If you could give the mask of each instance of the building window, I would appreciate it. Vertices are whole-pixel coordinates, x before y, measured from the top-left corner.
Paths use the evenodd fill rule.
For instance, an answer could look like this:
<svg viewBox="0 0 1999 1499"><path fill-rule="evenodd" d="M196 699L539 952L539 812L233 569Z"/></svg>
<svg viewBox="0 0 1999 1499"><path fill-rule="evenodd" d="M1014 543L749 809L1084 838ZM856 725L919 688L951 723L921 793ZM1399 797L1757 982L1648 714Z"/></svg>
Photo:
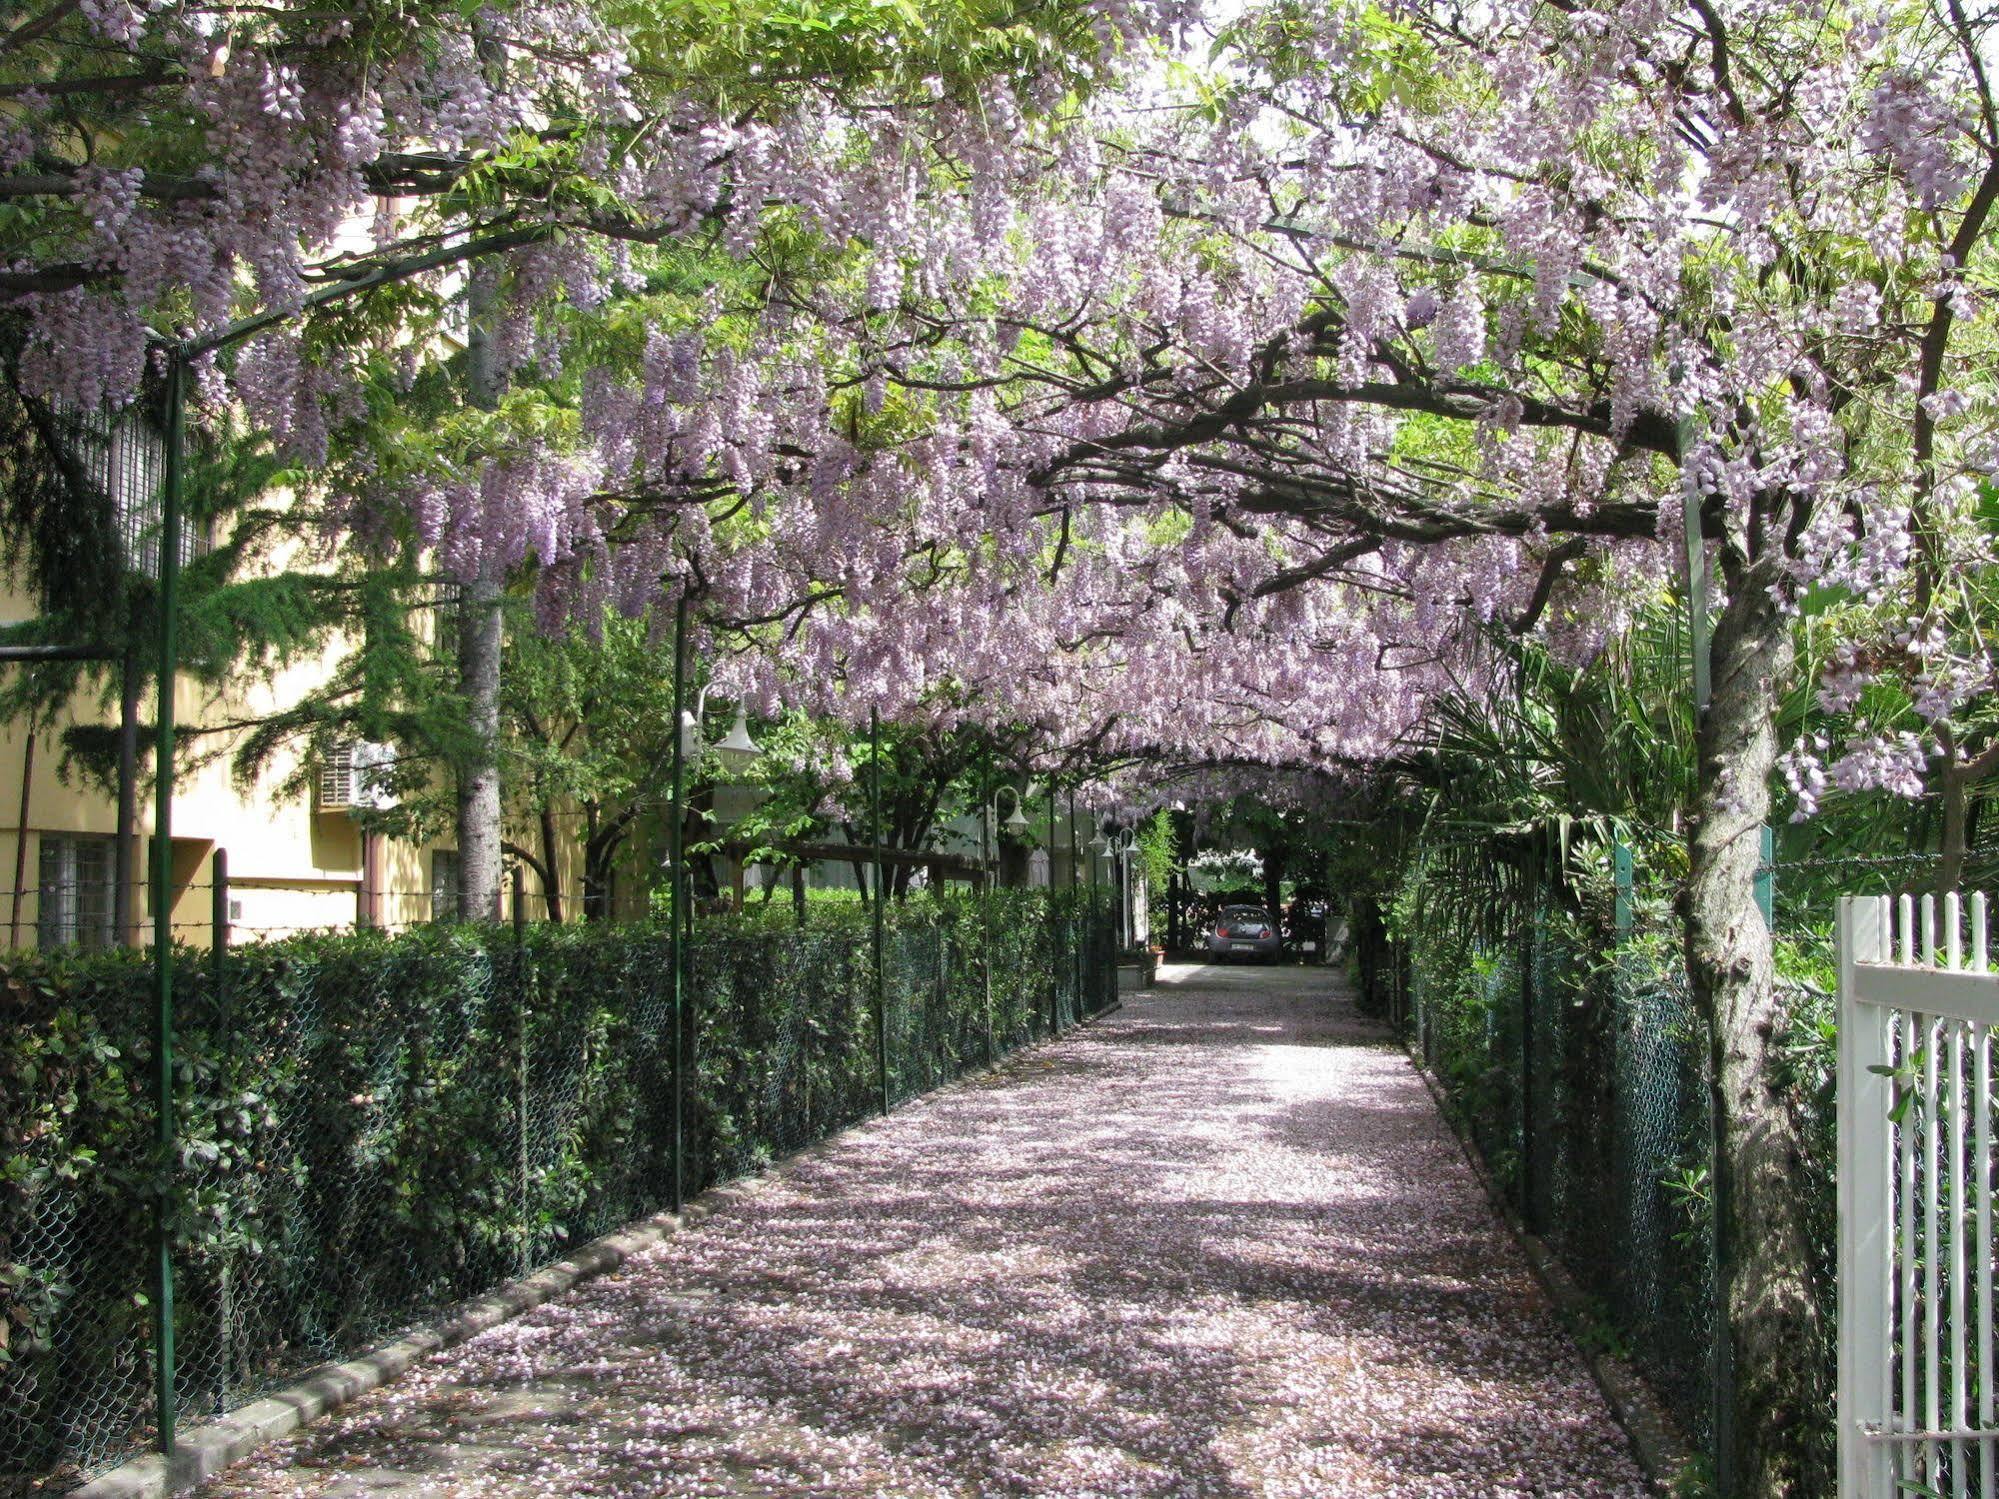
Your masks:
<svg viewBox="0 0 1999 1499"><path fill-rule="evenodd" d="M90 456L94 479L108 494L127 569L157 579L159 572L160 530L163 523L165 440L163 433L134 411L98 419ZM178 557L181 567L212 549L212 526L207 518L182 512Z"/></svg>
<svg viewBox="0 0 1999 1499"><path fill-rule="evenodd" d="M431 856L431 890L432 920L439 922L454 922L458 919L460 855L455 851L435 850Z"/></svg>
<svg viewBox="0 0 1999 1499"><path fill-rule="evenodd" d="M107 947L114 944L114 839L110 837L42 834L39 839L39 889L37 937L41 946Z"/></svg>

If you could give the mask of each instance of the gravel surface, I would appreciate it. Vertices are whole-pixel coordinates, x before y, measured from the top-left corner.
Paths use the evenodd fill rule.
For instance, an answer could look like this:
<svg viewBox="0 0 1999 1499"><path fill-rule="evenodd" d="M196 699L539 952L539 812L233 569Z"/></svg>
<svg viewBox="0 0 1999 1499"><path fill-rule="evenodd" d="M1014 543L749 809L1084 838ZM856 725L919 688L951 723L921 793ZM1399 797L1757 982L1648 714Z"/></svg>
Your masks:
<svg viewBox="0 0 1999 1499"><path fill-rule="evenodd" d="M1060 1044L1020 1057L996 1076L909 1106L769 1178L750 1199L562 1299L479 1337L226 1473L212 1496L521 1495L1622 1496L1648 1492L1608 1411L1410 1068L1320 971L1196 968Z"/></svg>

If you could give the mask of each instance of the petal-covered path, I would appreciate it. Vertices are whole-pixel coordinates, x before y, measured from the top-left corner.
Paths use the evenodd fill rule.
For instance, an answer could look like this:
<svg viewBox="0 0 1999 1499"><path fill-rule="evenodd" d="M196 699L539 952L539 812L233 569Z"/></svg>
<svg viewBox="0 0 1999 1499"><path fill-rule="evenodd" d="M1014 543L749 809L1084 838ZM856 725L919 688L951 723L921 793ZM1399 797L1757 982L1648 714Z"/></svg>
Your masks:
<svg viewBox="0 0 1999 1499"><path fill-rule="evenodd" d="M229 1472L210 1492L242 1496L474 1495L1149 1496L1614 1496L1646 1493L1618 1429L1410 1068L1320 970L1200 969L991 1077L905 1107L769 1178L748 1200L521 1320L490 1331Z"/></svg>

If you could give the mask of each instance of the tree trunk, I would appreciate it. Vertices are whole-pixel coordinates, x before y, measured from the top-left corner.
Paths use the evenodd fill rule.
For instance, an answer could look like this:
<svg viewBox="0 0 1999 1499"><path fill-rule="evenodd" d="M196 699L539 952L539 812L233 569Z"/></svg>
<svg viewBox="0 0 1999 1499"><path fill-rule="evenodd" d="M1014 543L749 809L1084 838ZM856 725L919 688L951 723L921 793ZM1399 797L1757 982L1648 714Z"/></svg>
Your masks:
<svg viewBox="0 0 1999 1499"><path fill-rule="evenodd" d="M1275 923L1282 924L1282 884L1287 863L1284 851L1273 847L1262 851L1263 875L1266 899L1270 916Z"/></svg>
<svg viewBox="0 0 1999 1499"><path fill-rule="evenodd" d="M458 683L467 716L469 749L458 769L457 832L459 863L459 920L464 921L498 920L500 909L502 822L498 756L502 635L501 593L503 581L497 559L483 550L476 577L463 583L458 598ZM489 411L498 405L502 381L493 359L490 334L497 298L497 269L487 262L475 262L469 276L466 362L467 398L472 405Z"/></svg>
<svg viewBox="0 0 1999 1499"><path fill-rule="evenodd" d="M1733 1391L1733 1411L1723 1416L1722 1493L1764 1499L1815 1493L1812 1425L1824 1413L1824 1329L1810 1280L1811 1248L1800 1182L1804 1147L1797 1118L1774 1080L1784 1075L1777 1054L1786 1017L1775 990L1771 939L1753 893L1777 750L1774 719L1794 651L1789 620L1770 596L1778 575L1773 559L1738 571L1712 641L1713 696L1701 724L1685 924L1687 962L1696 1004L1706 1023L1710 1046L1712 1116L1717 1134L1712 1185L1718 1250L1717 1294L1727 1335L1717 1339L1716 1389Z"/></svg>
<svg viewBox="0 0 1999 1499"><path fill-rule="evenodd" d="M638 805L627 806L608 822L603 821L601 804L594 801L586 804L586 835L583 852L583 914L586 921L604 920L613 917L614 878L616 858L638 813Z"/></svg>
<svg viewBox="0 0 1999 1499"><path fill-rule="evenodd" d="M552 924L561 924L564 919L563 905L560 887L560 843L554 813L545 806L539 814L539 827L542 844L542 866L541 871L546 907L546 918Z"/></svg>
<svg viewBox="0 0 1999 1499"><path fill-rule="evenodd" d="M1941 792L1942 820L1936 888L1939 898L1957 888L1962 878L1967 848L1968 776L1953 746L1938 776Z"/></svg>
<svg viewBox="0 0 1999 1499"><path fill-rule="evenodd" d="M1959 889L1974 836L1975 814L1970 791L1999 765L1999 741L1974 754L1967 753L1948 726L1939 726L1937 737L1944 759L1936 777L1941 793L1941 829L1935 886L1938 897Z"/></svg>
<svg viewBox="0 0 1999 1499"><path fill-rule="evenodd" d="M586 844L583 877L583 917L586 922L606 920L612 915L612 895L613 861L616 850L622 839L622 832L600 840L593 838Z"/></svg>

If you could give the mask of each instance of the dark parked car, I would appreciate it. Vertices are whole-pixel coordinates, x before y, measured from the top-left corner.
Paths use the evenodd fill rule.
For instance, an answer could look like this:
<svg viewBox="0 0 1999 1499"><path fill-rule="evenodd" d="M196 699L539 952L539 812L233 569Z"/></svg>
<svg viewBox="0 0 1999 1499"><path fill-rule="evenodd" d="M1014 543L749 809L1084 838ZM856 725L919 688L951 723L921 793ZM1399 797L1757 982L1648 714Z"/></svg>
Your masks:
<svg viewBox="0 0 1999 1499"><path fill-rule="evenodd" d="M1282 941L1278 928L1262 907L1240 906L1224 907L1207 940L1211 956L1276 962L1282 956Z"/></svg>

